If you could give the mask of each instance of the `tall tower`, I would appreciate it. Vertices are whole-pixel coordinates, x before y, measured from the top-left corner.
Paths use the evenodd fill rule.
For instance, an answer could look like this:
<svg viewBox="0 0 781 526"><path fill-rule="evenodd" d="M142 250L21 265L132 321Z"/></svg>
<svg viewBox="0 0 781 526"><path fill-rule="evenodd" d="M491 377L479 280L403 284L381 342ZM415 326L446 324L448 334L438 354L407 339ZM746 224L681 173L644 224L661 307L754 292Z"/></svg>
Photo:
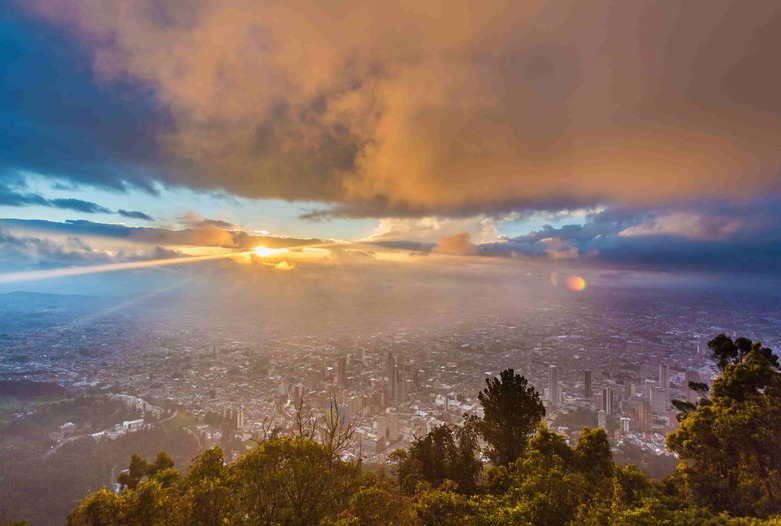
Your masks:
<svg viewBox="0 0 781 526"><path fill-rule="evenodd" d="M559 393L558 376L557 367L554 365L550 365L549 368L548 391L549 393L549 405L554 408L559 406Z"/></svg>
<svg viewBox="0 0 781 526"><path fill-rule="evenodd" d="M592 388L592 384L591 371L587 369L584 373L584 398L587 400L591 400L593 393Z"/></svg>
<svg viewBox="0 0 781 526"><path fill-rule="evenodd" d="M637 411L637 430L641 433L651 433L653 429L653 411L650 402L647 401L643 401L638 404Z"/></svg>
<svg viewBox="0 0 781 526"><path fill-rule="evenodd" d="M614 392L613 388L609 387L604 387L602 390L602 410L604 410L607 416L612 416L615 412L615 403Z"/></svg>
<svg viewBox="0 0 781 526"><path fill-rule="evenodd" d="M343 387L347 385L347 360L346 356L342 355L343 356L339 356L338 363L338 380L339 384Z"/></svg>
<svg viewBox="0 0 781 526"><path fill-rule="evenodd" d="M388 352L386 363L386 374L388 385L387 383L388 400L395 400L396 396L396 387L395 360L392 352Z"/></svg>
<svg viewBox="0 0 781 526"><path fill-rule="evenodd" d="M399 362L396 366L398 374L397 376L396 391L398 401L402 402L406 402L407 398L407 390L406 367L405 360L403 356L399 358Z"/></svg>
<svg viewBox="0 0 781 526"><path fill-rule="evenodd" d="M659 364L659 378L660 386L666 393L669 389L669 366L666 364Z"/></svg>

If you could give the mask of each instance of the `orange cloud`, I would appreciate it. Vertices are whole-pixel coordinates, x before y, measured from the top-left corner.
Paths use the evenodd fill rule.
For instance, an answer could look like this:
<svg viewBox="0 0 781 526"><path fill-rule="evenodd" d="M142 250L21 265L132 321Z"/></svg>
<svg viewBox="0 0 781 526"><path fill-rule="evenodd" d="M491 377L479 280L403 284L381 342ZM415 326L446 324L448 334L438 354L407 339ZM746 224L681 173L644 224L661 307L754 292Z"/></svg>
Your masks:
<svg viewBox="0 0 781 526"><path fill-rule="evenodd" d="M222 188L241 196L336 202L338 214L361 216L464 214L516 209L554 209L599 203L657 203L696 198L745 197L778 191L776 172L781 162L781 71L774 66L781 43L778 2L698 4L691 2L546 1L459 3L429 2L262 2L243 0L104 2L100 0L31 0L23 4L53 21L76 28L94 51L94 69L102 83L131 78L152 87L174 124L158 137L170 163L166 182L206 188Z"/></svg>
<svg viewBox="0 0 781 526"><path fill-rule="evenodd" d="M469 233L458 233L448 237L441 237L434 251L441 254L452 255L472 255L477 253L477 246L471 242Z"/></svg>

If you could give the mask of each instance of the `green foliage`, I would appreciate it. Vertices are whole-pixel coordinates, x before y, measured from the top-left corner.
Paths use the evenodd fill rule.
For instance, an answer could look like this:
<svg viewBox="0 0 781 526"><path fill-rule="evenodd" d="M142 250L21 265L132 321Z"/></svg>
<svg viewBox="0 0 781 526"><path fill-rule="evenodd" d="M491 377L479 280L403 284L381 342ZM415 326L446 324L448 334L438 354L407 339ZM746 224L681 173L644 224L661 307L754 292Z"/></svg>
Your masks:
<svg viewBox="0 0 781 526"><path fill-rule="evenodd" d="M688 497L695 503L715 511L726 511L733 515L762 517L781 512L781 389L781 374L777 371L778 359L758 342L739 337L735 342L723 335L719 335L708 344L724 373L714 382L711 400L706 404L701 404L685 418L676 432L668 436L667 445L681 458L680 474Z"/></svg>
<svg viewBox="0 0 781 526"><path fill-rule="evenodd" d="M545 409L537 393L525 377L514 373L513 368L501 371L499 378L486 378L487 387L479 393L478 398L484 409L484 418L477 423L477 429L489 446L487 454L494 465L508 465L521 457L526 447L529 437L534 431L540 421L545 415Z"/></svg>
<svg viewBox="0 0 781 526"><path fill-rule="evenodd" d="M468 422L464 427L445 425L438 426L424 436L415 440L408 452L397 453L398 470L397 474L405 493L412 494L420 481L435 487L441 486L446 480L453 481L460 493L473 494L477 491L482 464L477 457L477 436L473 425Z"/></svg>

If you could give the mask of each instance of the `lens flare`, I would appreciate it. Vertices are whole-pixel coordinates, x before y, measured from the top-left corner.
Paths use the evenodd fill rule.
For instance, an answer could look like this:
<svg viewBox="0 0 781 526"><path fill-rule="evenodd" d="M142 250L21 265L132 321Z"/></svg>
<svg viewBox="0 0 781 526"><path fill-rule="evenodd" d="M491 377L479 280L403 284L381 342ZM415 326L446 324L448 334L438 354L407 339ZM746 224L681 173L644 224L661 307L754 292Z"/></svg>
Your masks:
<svg viewBox="0 0 781 526"><path fill-rule="evenodd" d="M586 287L586 283L585 279L580 276L572 275L567 278L566 282L566 286L570 289L574 291L583 291Z"/></svg>

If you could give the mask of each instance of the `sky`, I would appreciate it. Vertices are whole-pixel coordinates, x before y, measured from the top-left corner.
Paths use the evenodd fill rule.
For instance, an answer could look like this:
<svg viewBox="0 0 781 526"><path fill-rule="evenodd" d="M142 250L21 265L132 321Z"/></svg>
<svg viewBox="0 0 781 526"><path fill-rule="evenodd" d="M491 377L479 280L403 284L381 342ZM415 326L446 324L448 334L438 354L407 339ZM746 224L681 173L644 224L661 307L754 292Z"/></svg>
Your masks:
<svg viewBox="0 0 781 526"><path fill-rule="evenodd" d="M695 2L687 1L516 1L284 2L237 0L111 2L107 0L9 0L0 9L0 290L23 287L73 268L149 269L162 260L180 260L168 267L195 268L188 263L283 274L327 268L493 268L578 292L628 273L715 280L781 277L781 71L776 65L781 42L781 3L772 0Z"/></svg>

